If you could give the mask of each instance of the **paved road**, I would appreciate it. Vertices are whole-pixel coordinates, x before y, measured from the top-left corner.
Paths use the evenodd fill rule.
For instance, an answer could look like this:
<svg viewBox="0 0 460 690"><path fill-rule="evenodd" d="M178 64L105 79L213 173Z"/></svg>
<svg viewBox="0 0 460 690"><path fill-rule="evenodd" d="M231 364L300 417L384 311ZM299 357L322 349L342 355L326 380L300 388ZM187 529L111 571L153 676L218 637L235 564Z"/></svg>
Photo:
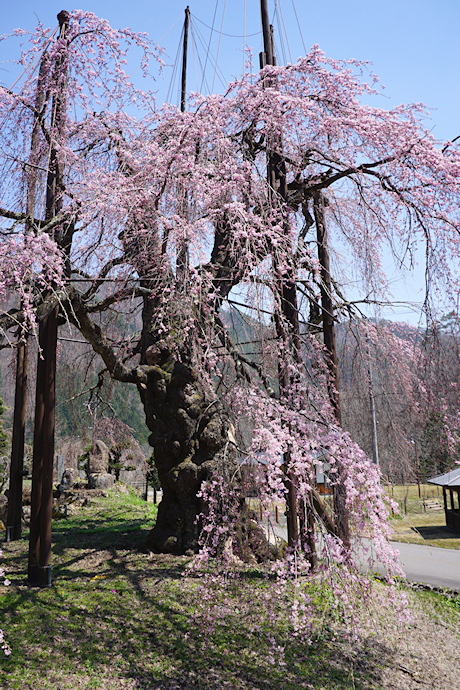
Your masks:
<svg viewBox="0 0 460 690"><path fill-rule="evenodd" d="M400 555L399 559L408 581L456 590L460 590L460 549L449 549L396 542L390 542ZM282 523L273 525L270 529L270 538L273 539L273 533L287 541L287 529ZM374 571L385 574L385 570L383 564L375 563Z"/></svg>
<svg viewBox="0 0 460 690"><path fill-rule="evenodd" d="M418 582L439 587L444 587L455 590L460 590L460 550L426 546L426 545L409 544L397 542L390 542L400 553L399 559L408 581L413 582ZM383 569L376 568L380 573Z"/></svg>

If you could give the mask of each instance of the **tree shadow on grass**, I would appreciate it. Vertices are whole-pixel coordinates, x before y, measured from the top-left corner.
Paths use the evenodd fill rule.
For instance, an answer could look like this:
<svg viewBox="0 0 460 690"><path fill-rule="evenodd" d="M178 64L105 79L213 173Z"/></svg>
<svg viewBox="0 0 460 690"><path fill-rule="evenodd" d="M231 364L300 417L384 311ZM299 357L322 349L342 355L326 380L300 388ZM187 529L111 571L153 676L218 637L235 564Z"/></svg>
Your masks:
<svg viewBox="0 0 460 690"><path fill-rule="evenodd" d="M0 686L5 688L90 687L117 688L129 680L137 688L261 689L278 690L297 688L381 688L380 668L391 664L391 651L382 645L358 643L351 657L348 646L332 642L328 629L324 629L321 637L308 647L299 640L287 638L282 626L274 632L257 627L257 613L221 619L213 634L209 634L196 612L200 594L200 578L183 578L189 558L140 553L138 549L150 528L143 519L124 518L121 514L108 520L86 518L59 526L54 532L53 557L53 586L48 589L31 589L25 586L25 575L13 578L13 585L3 598L4 626L13 654L0 660ZM23 540L7 553L8 568L27 570L27 541ZM253 569L244 574L243 581L248 587L263 586L260 569ZM272 646L285 648L285 666L269 663L268 658Z"/></svg>
<svg viewBox="0 0 460 690"><path fill-rule="evenodd" d="M379 669L383 663L390 664L391 656L387 649L376 646L355 652L353 658L327 639L319 640L309 647L295 642L286 645L286 666L272 665L267 659L264 636L255 634L242 619L239 628L222 626L217 642L203 639L191 621L191 612L185 607L179 588L173 591L169 587L148 595L143 587L143 601L135 608L129 593L96 589L87 593L85 599L76 594L73 601L59 593L59 587L37 593L29 590L16 593L11 602L19 616L33 605L37 610L33 638L21 627L14 628L7 622L14 654L2 666L9 666L10 673L16 668L36 669L37 675L55 687L61 687L62 679L89 669L94 680L111 673L113 682L102 686L117 689L117 679L133 680L137 688L236 688L265 688L275 690L298 688L349 688L353 677L353 688L381 688ZM276 635L276 645L284 641ZM60 676L56 670L56 658L58 662ZM111 586L117 588L116 580Z"/></svg>

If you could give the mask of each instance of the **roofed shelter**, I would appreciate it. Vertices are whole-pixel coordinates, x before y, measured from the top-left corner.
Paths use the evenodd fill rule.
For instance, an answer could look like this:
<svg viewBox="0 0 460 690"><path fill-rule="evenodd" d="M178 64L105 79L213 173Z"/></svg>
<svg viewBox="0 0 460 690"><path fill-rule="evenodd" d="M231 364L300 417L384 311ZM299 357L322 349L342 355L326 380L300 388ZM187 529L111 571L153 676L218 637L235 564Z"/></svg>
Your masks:
<svg viewBox="0 0 460 690"><path fill-rule="evenodd" d="M428 483L434 484L442 487L443 493L445 514L447 527L448 527L460 533L460 467L459 467L445 474L429 479ZM449 492L449 501L446 493Z"/></svg>

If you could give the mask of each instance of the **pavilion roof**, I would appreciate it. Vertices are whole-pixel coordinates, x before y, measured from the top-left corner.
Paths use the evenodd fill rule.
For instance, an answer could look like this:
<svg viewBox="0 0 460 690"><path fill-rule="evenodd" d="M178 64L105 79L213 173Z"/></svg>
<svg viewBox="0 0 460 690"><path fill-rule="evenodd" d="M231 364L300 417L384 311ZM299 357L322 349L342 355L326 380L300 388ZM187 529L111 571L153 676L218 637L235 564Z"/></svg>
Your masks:
<svg viewBox="0 0 460 690"><path fill-rule="evenodd" d="M458 467L442 475L440 475L428 480L428 483L434 484L448 488L460 488L460 467Z"/></svg>

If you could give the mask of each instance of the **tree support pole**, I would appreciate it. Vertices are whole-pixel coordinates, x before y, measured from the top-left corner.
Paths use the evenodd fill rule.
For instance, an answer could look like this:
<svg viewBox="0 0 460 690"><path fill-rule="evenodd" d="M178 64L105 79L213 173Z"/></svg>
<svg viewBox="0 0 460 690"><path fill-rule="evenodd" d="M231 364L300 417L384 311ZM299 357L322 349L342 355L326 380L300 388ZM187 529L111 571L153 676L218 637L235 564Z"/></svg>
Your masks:
<svg viewBox="0 0 460 690"><path fill-rule="evenodd" d="M27 332L22 332L23 340L19 341L17 350L16 367L15 401L12 440L6 537L8 541L21 538L22 528L22 503L23 469L27 392L28 358L28 345ZM41 127L38 115L43 112L46 96L46 77L48 62L48 56L46 52L41 57L35 102L35 114L30 147L30 165L27 169L27 196L26 203L27 213L30 218L34 218L35 214L36 191L39 159L38 155L40 131ZM26 233L32 232L31 223L26 222Z"/></svg>
<svg viewBox="0 0 460 690"><path fill-rule="evenodd" d="M372 362L371 360L369 339L366 335L368 367L369 400L370 404L372 431L372 441L373 463L379 467L379 451L378 444L377 427L375 403L373 380Z"/></svg>
<svg viewBox="0 0 460 690"><path fill-rule="evenodd" d="M341 426L342 422L339 392L338 366L334 322L334 307L332 297L332 289L326 225L324 211L324 196L318 191L313 197L314 214L317 233L318 256L321 269L321 301L324 343L326 350L326 361L328 373L328 380L327 384L329 397L337 423ZM346 504L346 492L341 478L342 470L340 459L337 459L338 470L339 474L338 481L333 487L334 509L334 515L337 534L342 540L345 545L349 547L350 543L348 515Z"/></svg>
<svg viewBox="0 0 460 690"><path fill-rule="evenodd" d="M16 379L11 458L8 500L8 509L6 525L6 535L7 541L20 539L22 532L22 502L24 449L27 389L28 363L28 338L23 341L19 342L17 349L16 364Z"/></svg>
<svg viewBox="0 0 460 690"><path fill-rule="evenodd" d="M37 376L32 479L31 516L30 527L28 573L28 584L32 586L46 587L51 585L51 533L53 496L52 491L54 456L56 351L59 307L57 306L39 323L39 357L37 365ZM61 52L56 61L57 84L52 109L51 130L59 140L62 136L65 113L65 63L64 56ZM62 209L62 201L58 189L58 183L60 172L56 150L52 148L50 152L50 159L46 193L46 220L50 219ZM59 38L63 38L69 22L69 12L61 11L58 16L60 31Z"/></svg>
<svg viewBox="0 0 460 690"><path fill-rule="evenodd" d="M299 505L297 486L297 478L291 467L291 455L288 450L284 455L283 461L285 472L287 529L289 546L294 547L299 541L299 522L302 534L302 546L307 553L312 569L316 566L317 561L311 500L311 496L307 496L303 507ZM296 282L289 271L283 271L278 277L277 295L279 300L278 313L274 315L277 337L285 344L287 351L291 353L298 366L302 366ZM275 150L269 151L267 163L267 179L273 202L278 198L285 204L288 197L285 162L281 154L282 144L280 140ZM275 66L276 62L274 53L273 28L269 23L267 0L260 0L261 16L264 44L264 52L260 57L261 69L266 65ZM290 393L295 382L289 370L289 363L279 360L279 376L280 396L288 400ZM278 260L274 255L273 259L275 268Z"/></svg>
<svg viewBox="0 0 460 690"><path fill-rule="evenodd" d="M186 94L187 61L188 41L188 37L190 17L189 5L185 10L184 30L183 49L182 71L181 80L181 106L180 108L181 112L185 112Z"/></svg>
<svg viewBox="0 0 460 690"><path fill-rule="evenodd" d="M185 112L186 100L187 61L188 43L188 38L190 19L190 14L189 5L185 10L183 45L182 74L181 75L181 103L180 108L181 112ZM181 279L184 287L187 283L187 276L189 265L189 243L187 233L186 233L181 244L178 249L177 258L177 277ZM180 206L185 218L188 216L187 198L184 188L180 184L178 194L178 198L182 197Z"/></svg>
<svg viewBox="0 0 460 690"><path fill-rule="evenodd" d="M39 324L39 344L40 350L37 368L36 401L34 435L31 508L28 569L28 585L44 587L51 585L51 547L52 485L54 458L55 389L56 357L58 306Z"/></svg>

